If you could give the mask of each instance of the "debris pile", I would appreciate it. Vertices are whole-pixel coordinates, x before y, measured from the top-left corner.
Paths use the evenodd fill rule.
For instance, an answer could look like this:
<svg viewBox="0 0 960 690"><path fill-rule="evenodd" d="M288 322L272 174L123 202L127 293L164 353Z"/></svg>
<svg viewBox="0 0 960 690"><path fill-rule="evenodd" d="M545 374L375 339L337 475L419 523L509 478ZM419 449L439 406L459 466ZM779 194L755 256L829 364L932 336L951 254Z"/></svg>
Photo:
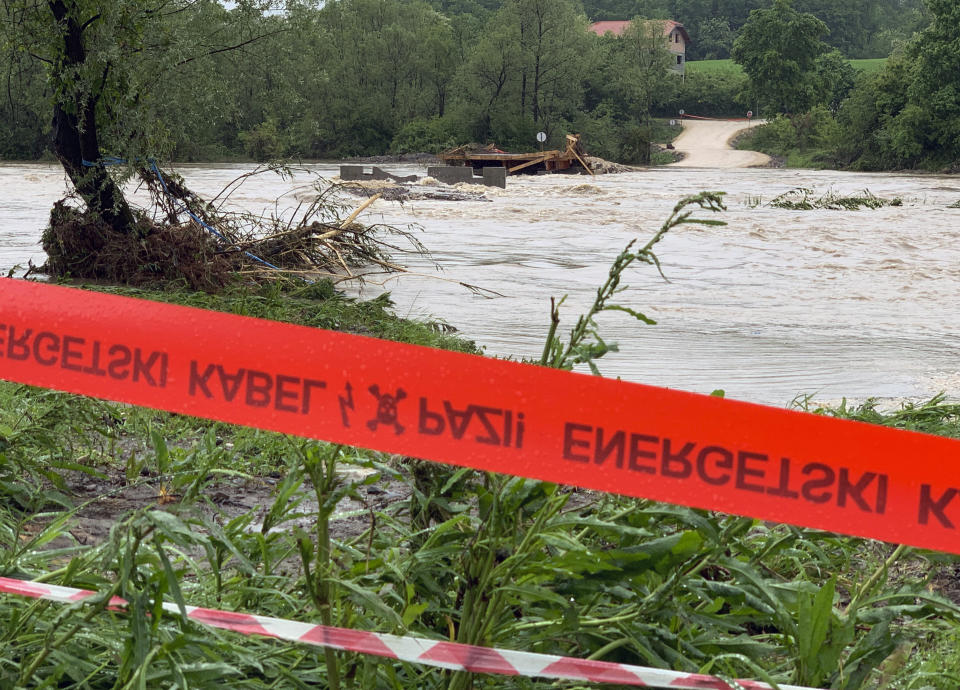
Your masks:
<svg viewBox="0 0 960 690"><path fill-rule="evenodd" d="M483 192L459 189L465 187L474 185L457 185L452 188L439 187L439 182L434 181L434 186L416 186L400 184L384 185L377 187L372 187L362 183L353 183L349 182L341 183L340 188L347 193L359 197L370 197L378 193L383 200L402 202L416 200L468 201L492 202Z"/></svg>
<svg viewBox="0 0 960 690"><path fill-rule="evenodd" d="M223 209L231 194L250 177L267 172L293 176L295 170L284 166L264 166L237 178L209 202L190 191L179 176L152 167L136 170L140 181L150 191L151 205L135 210L135 226L118 232L84 208L81 200L73 195L55 203L41 242L49 260L38 270L55 277L69 277L136 285L181 281L194 289L214 291L238 280L263 280L285 275L335 274L354 278L353 267L373 264L390 271L403 270L389 260L387 251L399 249L388 238L402 236L417 253L425 250L408 230L381 224L367 226L356 222L357 215L380 196L373 196L352 213L336 197L337 188L316 177L309 201L301 202L291 215L268 215Z"/></svg>
<svg viewBox="0 0 960 690"><path fill-rule="evenodd" d="M638 168L618 163L613 162L594 156L586 156L585 160L596 175L605 174L616 174L636 171Z"/></svg>
<svg viewBox="0 0 960 690"><path fill-rule="evenodd" d="M903 205L903 200L898 197L890 199L878 197L868 190L863 190L860 196L844 196L837 194L831 190L819 197L815 197L812 189L800 187L784 193L773 199L768 205L775 208L794 210L858 210L862 208L877 209L889 206L899 207Z"/></svg>

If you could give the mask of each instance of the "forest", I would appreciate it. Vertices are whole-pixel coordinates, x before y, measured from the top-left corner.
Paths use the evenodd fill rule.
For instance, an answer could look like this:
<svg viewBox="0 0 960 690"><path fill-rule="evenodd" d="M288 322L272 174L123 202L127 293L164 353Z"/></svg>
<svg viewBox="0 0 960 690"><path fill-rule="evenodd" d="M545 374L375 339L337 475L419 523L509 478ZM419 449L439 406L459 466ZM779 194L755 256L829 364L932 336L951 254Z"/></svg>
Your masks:
<svg viewBox="0 0 960 690"><path fill-rule="evenodd" d="M960 168L960 47L956 31L960 17L960 6L953 0L926 0L924 8L931 18L928 26L907 41L898 42L881 68L873 73L857 75L841 61L837 53L824 53L821 38L830 28L807 13L799 13L787 3L777 0L771 9L755 13L754 34L752 42L739 37L732 53L750 78L750 89L767 95L768 114L776 117L742 144L784 157L789 165L870 170L919 169L953 172ZM785 55L784 39L762 29L763 21L790 27L791 47L806 45L806 64L794 54L791 59L765 59L763 49ZM817 66L832 61L833 67L825 71ZM774 39L764 44L760 33ZM814 78L819 70L827 79Z"/></svg>
<svg viewBox="0 0 960 690"><path fill-rule="evenodd" d="M644 162L657 122L680 111L712 117L742 116L750 108L768 119L785 112L757 145L777 153L815 146L817 164L874 168L950 165L959 147L951 123L958 111L958 51L953 35L958 11L949 0L410 0L245 1L225 4L211 0L183 3L157 0L153 3L116 2L111 20L84 26L88 66L70 72L51 47L57 29L33 3L5 1L1 18L0 159L32 160L50 156L53 105L90 103L100 120L111 123L100 133L103 154L183 161L296 158L323 159L437 150L469 142L495 142L503 148L529 148L541 129L556 143L569 131L581 132L591 153L624 162ZM691 38L686 76L667 70L671 57L650 18L683 22ZM591 34L591 21L635 18L632 31L620 38ZM868 74L850 67L849 59L891 57L880 71ZM744 68L699 70L697 60L732 59ZM778 26L794 27L804 35L801 41L784 41ZM776 99L776 88L804 96L795 102ZM50 3L79 8L89 3L76 1ZM753 63L774 66L762 74L749 65ZM762 45L764 35L781 40Z"/></svg>

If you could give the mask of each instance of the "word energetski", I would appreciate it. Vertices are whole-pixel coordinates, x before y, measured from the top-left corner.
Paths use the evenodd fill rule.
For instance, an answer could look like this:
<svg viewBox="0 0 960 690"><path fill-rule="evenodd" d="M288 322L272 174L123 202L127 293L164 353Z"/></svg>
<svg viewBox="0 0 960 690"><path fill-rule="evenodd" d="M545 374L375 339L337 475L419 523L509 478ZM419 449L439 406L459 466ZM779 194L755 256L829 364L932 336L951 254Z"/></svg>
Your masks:
<svg viewBox="0 0 960 690"><path fill-rule="evenodd" d="M816 504L832 503L841 508L854 507L866 513L885 514L890 480L886 474L871 472L856 473L844 467L836 467L818 462L797 463L786 457L778 457L751 450L736 449L620 430L612 431L584 424L565 423L563 445L563 460L599 465L612 464L620 469L682 480L695 479L712 486L725 486L745 491L788 499L801 499Z"/></svg>
<svg viewBox="0 0 960 690"><path fill-rule="evenodd" d="M122 381L143 382L151 387L166 387L169 358L167 353L134 347L45 330L38 331L7 324L0 324L0 357L15 361L31 361L45 367L55 367L70 371Z"/></svg>

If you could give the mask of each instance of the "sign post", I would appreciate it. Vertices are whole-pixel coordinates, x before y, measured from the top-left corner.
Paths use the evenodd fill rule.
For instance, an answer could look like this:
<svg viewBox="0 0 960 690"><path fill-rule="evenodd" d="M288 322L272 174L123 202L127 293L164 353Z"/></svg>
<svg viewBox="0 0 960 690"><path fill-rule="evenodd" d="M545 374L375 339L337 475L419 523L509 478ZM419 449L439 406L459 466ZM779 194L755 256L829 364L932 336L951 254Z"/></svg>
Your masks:
<svg viewBox="0 0 960 690"><path fill-rule="evenodd" d="M541 153L544 148L544 143L547 137L546 133L542 131L537 133L536 138L540 145Z"/></svg>

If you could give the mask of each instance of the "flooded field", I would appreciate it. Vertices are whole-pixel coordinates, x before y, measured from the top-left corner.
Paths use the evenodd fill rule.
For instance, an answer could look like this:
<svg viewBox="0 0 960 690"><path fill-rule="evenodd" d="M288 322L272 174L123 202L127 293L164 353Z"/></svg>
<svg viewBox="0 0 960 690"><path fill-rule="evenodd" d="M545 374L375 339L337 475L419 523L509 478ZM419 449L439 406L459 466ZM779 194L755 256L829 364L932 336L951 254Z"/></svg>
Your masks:
<svg viewBox="0 0 960 690"><path fill-rule="evenodd" d="M773 170L661 169L600 177L552 176L509 178L507 190L486 190L491 202L377 201L362 220L420 226L417 235L443 270L437 273L430 261L412 255L396 257L421 275L372 278L362 293L368 296L389 289L400 314L441 319L482 344L489 355L538 357L548 328L550 297L569 296L562 310L561 332L567 331L593 297L615 255L634 237L646 242L681 197L707 189L726 192L728 211L719 217L729 224L722 227L684 226L672 232L657 248L668 283L651 266L640 266L629 275L620 301L659 321L648 327L619 312L604 316L601 332L621 348L599 362L605 376L700 392L723 388L729 397L785 406L797 395L810 394L819 400L921 397L943 392L960 396L960 212L947 206L960 200L960 180L956 177ZM38 239L51 205L65 187L62 171L53 165L3 165L0 174L0 269L43 260ZM798 187L855 195L866 189L880 197L901 197L903 206L861 211L788 211L765 206L773 197ZM262 176L246 183L233 198L250 208L295 206L300 182ZM185 167L181 171L195 191L211 195L247 168L236 166ZM459 280L499 293L494 297L476 295L456 284ZM425 170L409 166L383 166L395 172L425 174ZM337 168L318 164L314 169L332 178Z"/></svg>

